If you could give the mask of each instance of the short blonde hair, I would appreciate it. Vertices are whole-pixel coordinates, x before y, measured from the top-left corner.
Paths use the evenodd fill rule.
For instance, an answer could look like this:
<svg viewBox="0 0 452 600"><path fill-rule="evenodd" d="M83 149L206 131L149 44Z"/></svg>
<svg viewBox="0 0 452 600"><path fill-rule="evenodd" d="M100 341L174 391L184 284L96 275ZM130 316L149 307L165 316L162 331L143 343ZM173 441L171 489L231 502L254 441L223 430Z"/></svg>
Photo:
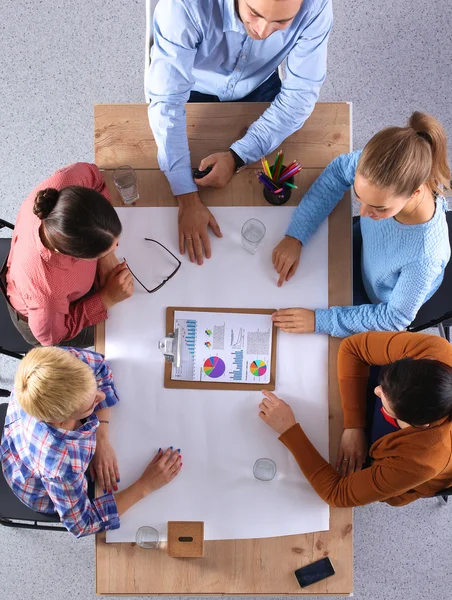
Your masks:
<svg viewBox="0 0 452 600"><path fill-rule="evenodd" d="M40 347L32 350L22 359L15 377L15 396L22 409L28 414L42 421L51 422L64 421L80 410L91 394L95 393L97 385L93 371L88 365L66 350L54 347Z"/></svg>

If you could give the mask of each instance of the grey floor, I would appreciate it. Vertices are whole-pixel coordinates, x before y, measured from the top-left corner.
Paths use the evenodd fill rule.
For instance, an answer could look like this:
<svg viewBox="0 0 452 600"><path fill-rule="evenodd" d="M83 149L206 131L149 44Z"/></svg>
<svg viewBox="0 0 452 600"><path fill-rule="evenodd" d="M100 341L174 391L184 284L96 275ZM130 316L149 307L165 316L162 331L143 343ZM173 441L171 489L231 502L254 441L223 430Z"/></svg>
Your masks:
<svg viewBox="0 0 452 600"><path fill-rule="evenodd" d="M71 162L93 159L93 103L143 102L142 79L144 36L144 0L72 0L1 0L0 5L0 131L2 142L0 146L0 217L14 221L19 206L34 185L61 166ZM330 41L328 77L322 91L321 100L353 101L354 111L354 148L360 147L383 126L404 123L413 110L427 111L437 116L452 136L452 115L450 107L452 4L443 0L413 0L409 2L346 0L335 0L335 29ZM452 507L440 509L434 500L424 500L399 510L378 504L355 510L355 597L360 600L440 600L449 597L452 584L452 563L450 558ZM94 549L92 539L75 541L67 534L45 534L1 529L0 534L0 599L23 600L81 598L94 598ZM15 361L0 359L0 387L11 388Z"/></svg>

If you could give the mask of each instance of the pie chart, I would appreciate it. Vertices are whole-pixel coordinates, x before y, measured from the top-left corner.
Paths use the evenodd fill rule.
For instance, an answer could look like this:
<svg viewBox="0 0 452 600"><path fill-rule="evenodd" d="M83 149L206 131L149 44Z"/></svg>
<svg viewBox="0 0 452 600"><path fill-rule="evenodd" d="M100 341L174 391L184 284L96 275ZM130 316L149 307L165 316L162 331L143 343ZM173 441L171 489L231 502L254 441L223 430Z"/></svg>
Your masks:
<svg viewBox="0 0 452 600"><path fill-rule="evenodd" d="M250 368L251 374L255 376L256 377L260 377L264 375L265 374L267 370L267 366L265 362L261 360L256 360L251 363Z"/></svg>
<svg viewBox="0 0 452 600"><path fill-rule="evenodd" d="M225 365L224 361L220 358L216 356L207 359L204 363L203 368L204 372L208 377L213 378L219 378L224 374L225 370Z"/></svg>

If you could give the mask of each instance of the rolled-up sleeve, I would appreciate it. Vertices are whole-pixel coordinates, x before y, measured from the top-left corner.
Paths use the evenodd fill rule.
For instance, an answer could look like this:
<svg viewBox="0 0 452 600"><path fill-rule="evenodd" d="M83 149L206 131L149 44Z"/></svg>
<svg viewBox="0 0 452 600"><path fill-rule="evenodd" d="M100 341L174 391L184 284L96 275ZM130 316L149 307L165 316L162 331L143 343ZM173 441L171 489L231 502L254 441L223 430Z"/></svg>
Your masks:
<svg viewBox="0 0 452 600"><path fill-rule="evenodd" d="M149 120L158 149L158 159L161 170L165 173L174 196L196 191L197 187L193 180L190 162L190 157L186 127L186 119L185 104L195 83L195 79L192 72L198 44L201 40L201 30L193 15L189 14L188 7L172 0L167 0L157 5L154 18L154 42L151 54L151 65L147 73L146 88L150 101L148 112Z"/></svg>
<svg viewBox="0 0 452 600"><path fill-rule="evenodd" d="M53 503L56 510L68 531L78 538L110 529L117 529L121 525L113 493L108 493L91 501L87 494L85 473L74 473L71 478L60 479L56 478L50 479L42 478L42 482Z"/></svg>
<svg viewBox="0 0 452 600"><path fill-rule="evenodd" d="M243 138L234 143L231 147L246 163L251 163L274 150L291 134L300 129L313 110L326 75L327 46L329 34L331 30L333 17L331 0L322 0L313 6L308 24L297 43L287 57L286 77L282 83L281 90L271 105L256 122L251 125Z"/></svg>

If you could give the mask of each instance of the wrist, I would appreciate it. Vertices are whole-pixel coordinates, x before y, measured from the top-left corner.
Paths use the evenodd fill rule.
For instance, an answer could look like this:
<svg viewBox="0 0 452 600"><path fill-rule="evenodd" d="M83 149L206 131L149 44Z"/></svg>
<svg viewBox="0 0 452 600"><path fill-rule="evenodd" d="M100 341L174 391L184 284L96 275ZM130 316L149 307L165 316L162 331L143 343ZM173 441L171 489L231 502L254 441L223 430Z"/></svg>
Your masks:
<svg viewBox="0 0 452 600"><path fill-rule="evenodd" d="M285 238L289 240L297 242L299 244L300 248L302 247L302 243L299 239L289 235L285 235Z"/></svg>
<svg viewBox="0 0 452 600"><path fill-rule="evenodd" d="M99 420L99 426L98 426L96 435L98 439L107 439L108 437L108 423L104 421Z"/></svg>
<svg viewBox="0 0 452 600"><path fill-rule="evenodd" d="M104 289L100 291L100 296L104 305L105 310L109 310L115 303L110 297L107 290Z"/></svg>
<svg viewBox="0 0 452 600"><path fill-rule="evenodd" d="M231 155L234 162L234 169L236 173L246 165L245 161L231 148L229 148L229 151Z"/></svg>
<svg viewBox="0 0 452 600"><path fill-rule="evenodd" d="M179 205L179 207L183 206L185 207L189 207L194 205L198 202L200 201L199 195L198 192L191 192L189 193L176 196L176 199Z"/></svg>
<svg viewBox="0 0 452 600"><path fill-rule="evenodd" d="M145 481L141 476L137 481L136 483L138 487L140 495L141 493L143 498L147 496L155 490L154 486L150 483Z"/></svg>

